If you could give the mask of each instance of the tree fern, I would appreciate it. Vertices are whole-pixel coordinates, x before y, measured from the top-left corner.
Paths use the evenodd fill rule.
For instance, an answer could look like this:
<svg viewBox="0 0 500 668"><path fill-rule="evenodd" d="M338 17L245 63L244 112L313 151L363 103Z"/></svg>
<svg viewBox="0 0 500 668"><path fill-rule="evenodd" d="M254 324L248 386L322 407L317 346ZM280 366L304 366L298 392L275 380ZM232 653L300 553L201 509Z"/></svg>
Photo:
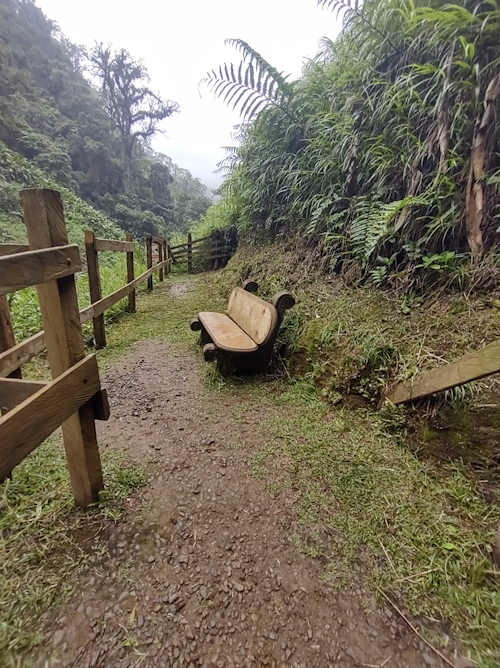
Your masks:
<svg viewBox="0 0 500 668"><path fill-rule="evenodd" d="M285 76L266 61L262 56L243 40L237 39L227 39L226 44L235 47L242 55L242 59L237 67L232 63L225 63L207 73L203 81L213 93L235 109L238 108L244 120L248 121L254 118L258 112L267 107L274 106L291 116L290 104L292 95L292 87L287 81Z"/></svg>

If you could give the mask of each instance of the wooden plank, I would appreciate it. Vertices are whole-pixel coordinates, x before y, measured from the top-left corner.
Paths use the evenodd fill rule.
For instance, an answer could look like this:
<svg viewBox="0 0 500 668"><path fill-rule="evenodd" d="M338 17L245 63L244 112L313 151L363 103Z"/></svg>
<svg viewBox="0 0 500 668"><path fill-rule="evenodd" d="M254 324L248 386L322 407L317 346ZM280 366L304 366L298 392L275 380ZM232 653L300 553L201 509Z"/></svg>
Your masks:
<svg viewBox="0 0 500 668"><path fill-rule="evenodd" d="M181 248L187 248L187 243L182 243L171 247L169 250L174 251ZM211 238L211 234L207 236L203 237L192 241L193 246L194 245Z"/></svg>
<svg viewBox="0 0 500 668"><path fill-rule="evenodd" d="M214 312L200 312L198 315L199 320L207 332L217 348L230 352L253 352L258 350L257 344L226 314Z"/></svg>
<svg viewBox="0 0 500 668"><path fill-rule="evenodd" d="M57 248L46 248L39 250L33 250L6 256L0 257L0 294L7 294L30 286L37 285L73 274L81 270L81 266L78 245L65 245Z"/></svg>
<svg viewBox="0 0 500 668"><path fill-rule="evenodd" d="M49 362L53 378L62 375L85 356L74 274L37 286ZM96 436L94 414L92 404L88 402L80 407L77 413L72 414L62 425L64 443L73 492L76 502L85 507L98 499L98 494L103 486L102 472ZM66 245L68 241L61 198L58 192L46 189L30 189L22 192L24 215L30 247L34 249ZM68 404L72 397L67 396Z"/></svg>
<svg viewBox="0 0 500 668"><path fill-rule="evenodd" d="M63 423L67 424L72 415L91 400L100 387L97 363L95 354L85 358L39 390L0 418L0 483L4 480L18 464L57 428Z"/></svg>
<svg viewBox="0 0 500 668"><path fill-rule="evenodd" d="M47 382L25 380L10 378L0 378L0 414L8 411L45 386Z"/></svg>
<svg viewBox="0 0 500 668"><path fill-rule="evenodd" d="M161 245L163 244L164 239L165 238L161 237L152 236L152 243L154 243L160 246Z"/></svg>
<svg viewBox="0 0 500 668"><path fill-rule="evenodd" d="M29 245L25 244L0 244L0 257L2 256L14 254L29 251L30 249Z"/></svg>
<svg viewBox="0 0 500 668"><path fill-rule="evenodd" d="M188 233L187 238L187 271L188 273L192 273L192 238L191 233Z"/></svg>
<svg viewBox="0 0 500 668"><path fill-rule="evenodd" d="M153 238L149 233L146 239L146 265L149 270L153 265ZM148 290L153 290L153 274L151 273L148 278Z"/></svg>
<svg viewBox="0 0 500 668"><path fill-rule="evenodd" d="M466 354L456 361L441 367L419 374L410 381L400 383L385 397L393 403L397 404L422 397L472 381L476 380L500 371L500 339L489 344L479 351Z"/></svg>
<svg viewBox="0 0 500 668"><path fill-rule="evenodd" d="M7 298L5 295L0 295L0 353L16 345L10 310ZM17 367L8 374L12 377L19 378L22 378L21 368Z"/></svg>
<svg viewBox="0 0 500 668"><path fill-rule="evenodd" d="M170 249L173 255L177 254L175 253L178 252L182 252L186 250L187 250L187 244L185 243L174 246L173 245Z"/></svg>
<svg viewBox="0 0 500 668"><path fill-rule="evenodd" d="M127 252L126 258L127 270L127 283L131 283L135 279L134 258L134 250ZM129 294L128 298L128 302L127 311L131 313L136 313L136 291L134 288ZM127 234L126 241L132 241L132 236Z"/></svg>
<svg viewBox="0 0 500 668"><path fill-rule="evenodd" d="M109 239L101 239L95 238L95 247L96 251L109 251L128 252L134 252L135 248L135 242L129 240L125 241Z"/></svg>
<svg viewBox="0 0 500 668"><path fill-rule="evenodd" d="M167 263L165 266L165 277L166 275L167 277L170 272L170 258L168 241L164 239L163 248L163 259L167 261Z"/></svg>
<svg viewBox="0 0 500 668"><path fill-rule="evenodd" d="M94 232L90 230L85 230L85 242L90 298L92 303L97 302L102 299L102 290L100 276L98 254L96 244L96 240ZM93 330L96 349L100 349L106 346L106 338L104 316L102 314L93 316Z"/></svg>
<svg viewBox="0 0 500 668"><path fill-rule="evenodd" d="M81 319L82 324L99 314L103 313L118 301L119 301L125 297L139 284L150 277L155 271L159 270L161 266L165 266L168 261L163 261L153 266L131 282L122 287L93 304L80 311Z"/></svg>
<svg viewBox="0 0 500 668"><path fill-rule="evenodd" d="M152 235L147 235L146 240L146 248L147 268L149 269L153 266L152 257ZM153 290L153 277L151 272L148 278L147 288L149 292Z"/></svg>
<svg viewBox="0 0 500 668"><path fill-rule="evenodd" d="M44 332L41 331L10 348L0 354L0 377L7 377L16 369L31 359L35 355L43 351L45 347Z"/></svg>
<svg viewBox="0 0 500 668"><path fill-rule="evenodd" d="M208 260L229 258L231 255L230 251L226 251L217 254L193 253L192 256L192 260ZM183 264L187 261L187 257L181 258L175 257L176 262Z"/></svg>
<svg viewBox="0 0 500 668"><path fill-rule="evenodd" d="M161 264L161 266L159 270L158 277L158 278L161 283L164 279L163 258L164 260L163 253L163 240L158 246L158 257L159 261Z"/></svg>

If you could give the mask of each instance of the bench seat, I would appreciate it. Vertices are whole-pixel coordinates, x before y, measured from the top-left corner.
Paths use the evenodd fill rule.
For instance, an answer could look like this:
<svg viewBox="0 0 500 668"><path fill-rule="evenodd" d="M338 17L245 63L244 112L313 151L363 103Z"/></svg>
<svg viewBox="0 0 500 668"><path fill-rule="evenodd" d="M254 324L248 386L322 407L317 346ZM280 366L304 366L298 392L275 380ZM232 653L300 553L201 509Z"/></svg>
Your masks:
<svg viewBox="0 0 500 668"><path fill-rule="evenodd" d="M287 292L281 292L275 295L271 303L259 298L255 293L258 287L255 281L247 280L242 287L236 287L232 290L228 303L226 313L212 312L201 312L191 320L190 326L193 331L200 331L200 342L203 347L205 361L217 361L220 372L227 374L237 369L252 372L267 367L270 362L276 337L285 311L293 306L296 300Z"/></svg>
<svg viewBox="0 0 500 668"><path fill-rule="evenodd" d="M230 352L253 352L258 350L257 344L226 314L215 312L200 312L198 315L199 320L217 348Z"/></svg>

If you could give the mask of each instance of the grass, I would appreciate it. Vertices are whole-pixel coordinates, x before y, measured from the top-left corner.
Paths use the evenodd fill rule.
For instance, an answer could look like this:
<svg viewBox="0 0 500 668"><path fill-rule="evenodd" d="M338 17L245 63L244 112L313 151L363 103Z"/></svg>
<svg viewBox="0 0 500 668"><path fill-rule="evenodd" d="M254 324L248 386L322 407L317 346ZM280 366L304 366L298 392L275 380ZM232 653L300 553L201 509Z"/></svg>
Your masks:
<svg viewBox="0 0 500 668"><path fill-rule="evenodd" d="M336 369L347 369L344 379L359 377L355 362L370 360L393 369L393 358L383 346L396 351L398 363L417 369L435 356L454 355L465 346L476 345L495 330L489 310L474 303L466 311L436 300L430 311L443 317L435 323L417 308L411 317L394 307L395 299L365 290L305 282L300 294L301 303L290 314L282 341L288 340L292 353L291 378L222 379L211 365L204 365L206 385L212 391L239 397L242 412L249 399L264 407L273 406L268 424L269 440L254 457L253 474L265 480L270 494L277 496L291 489L298 500L296 508L300 527L295 538L298 548L322 562L325 580L340 588L359 581L375 592L382 591L419 618L419 627L431 641L445 647L449 634L455 635L480 666L495 666L500 660L499 600L490 548L500 516L497 500L487 501L467 462L459 457L442 462L425 456L415 443L419 436L409 430L408 412L403 409L376 411L368 405L355 411L333 397L333 387L342 398L347 385L317 382L325 376L324 369L314 372L322 357ZM50 603L70 594L59 573L70 574L85 566L85 557L75 541L73 528L103 522L103 514L114 519L124 495L139 481L120 464L104 460L109 470L105 505L87 515L72 508L61 451L50 444L41 448L15 471L14 483L22 485L17 493L10 484L0 488L6 496L9 527L2 529L2 543L11 545L2 562L5 570L14 563L15 578L2 584L2 603L12 597L13 604L2 612L2 644L6 652L36 641L26 620L35 620ZM137 315L124 314L107 327L108 347L97 354L102 368L125 353L137 341L147 338L164 339L184 350L196 352L195 336L187 331L188 318L203 307L222 308L229 289L244 272L260 271L257 255L234 259L225 271L186 279L188 291L174 298L168 293L171 278L163 289L139 295ZM288 285L278 272L264 287L267 293ZM429 335L424 345L411 334L424 326ZM29 590L20 587L21 580L35 583ZM305 349L306 365L299 364ZM16 526L22 526L24 533L16 534Z"/></svg>
<svg viewBox="0 0 500 668"><path fill-rule="evenodd" d="M37 644L40 640L38 618L53 605L62 602L71 593L75 575L85 570L89 559L99 547L98 541L93 541L92 552L86 552L82 546L82 537L97 534L105 520L117 521L123 509L123 502L133 489L145 483L145 470L127 461L115 450L103 450L102 456L105 487L98 505L85 511L75 508L68 479L64 451L59 438L54 435L13 471L13 478L0 485L0 665L17 665L19 653Z"/></svg>
<svg viewBox="0 0 500 668"><path fill-rule="evenodd" d="M272 426L272 438L256 459L259 476L268 476L272 494L276 494L277 476L283 488L291 488L299 495L300 530L296 543L308 554L322 560L326 580L335 586L348 586L354 580L363 581L375 591L382 588L393 600L401 601L429 627L436 626L441 644L446 646L448 625L484 666L498 665L500 641L498 622L500 610L495 571L491 558L491 547L500 517L500 507L487 503L461 462L454 462L437 467L413 454L400 427L400 416L385 412L332 408L300 381L283 392L275 401L287 408ZM435 619L444 622L435 626Z"/></svg>
<svg viewBox="0 0 500 668"><path fill-rule="evenodd" d="M408 379L421 371L451 361L500 337L500 318L494 295L467 295L462 293L432 294L426 296L404 295L349 284L336 277L325 278L319 271L305 249L293 239L287 243L257 246L243 246L227 267L223 289L251 276L262 286L258 293L269 299L277 290L289 289L296 298L297 303L287 316L281 336L291 355L291 375L306 376L333 402L340 395L357 394L376 404L386 387L395 382Z"/></svg>

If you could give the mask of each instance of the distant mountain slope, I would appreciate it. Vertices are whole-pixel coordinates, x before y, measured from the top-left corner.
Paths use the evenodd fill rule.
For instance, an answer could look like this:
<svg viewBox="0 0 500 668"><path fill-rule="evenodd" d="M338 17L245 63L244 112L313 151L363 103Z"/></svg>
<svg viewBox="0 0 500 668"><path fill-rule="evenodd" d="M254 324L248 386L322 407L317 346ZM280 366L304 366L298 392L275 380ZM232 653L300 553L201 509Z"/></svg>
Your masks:
<svg viewBox="0 0 500 668"><path fill-rule="evenodd" d="M210 196L205 186L187 171L176 166L168 156L152 151L145 143L138 143L134 154L131 184L125 188L120 138L104 108L100 94L87 80L89 64L84 49L70 42L59 30L56 23L45 16L32 0L0 0L0 139L10 149L22 155L60 184L74 191L82 198L115 219L122 229L138 236L159 231L169 234L176 230L187 230L190 223L203 215L210 203Z"/></svg>
<svg viewBox="0 0 500 668"><path fill-rule="evenodd" d="M100 237L113 238L123 238L124 233L115 222L82 199L71 190L59 184L42 170L31 163L21 155L8 149L3 142L0 142L0 243L13 242L22 242L26 240L26 234L24 225L22 221L19 194L20 190L27 187L43 187L52 188L60 191L64 202L66 222L70 241L83 245L84 229L93 229Z"/></svg>

